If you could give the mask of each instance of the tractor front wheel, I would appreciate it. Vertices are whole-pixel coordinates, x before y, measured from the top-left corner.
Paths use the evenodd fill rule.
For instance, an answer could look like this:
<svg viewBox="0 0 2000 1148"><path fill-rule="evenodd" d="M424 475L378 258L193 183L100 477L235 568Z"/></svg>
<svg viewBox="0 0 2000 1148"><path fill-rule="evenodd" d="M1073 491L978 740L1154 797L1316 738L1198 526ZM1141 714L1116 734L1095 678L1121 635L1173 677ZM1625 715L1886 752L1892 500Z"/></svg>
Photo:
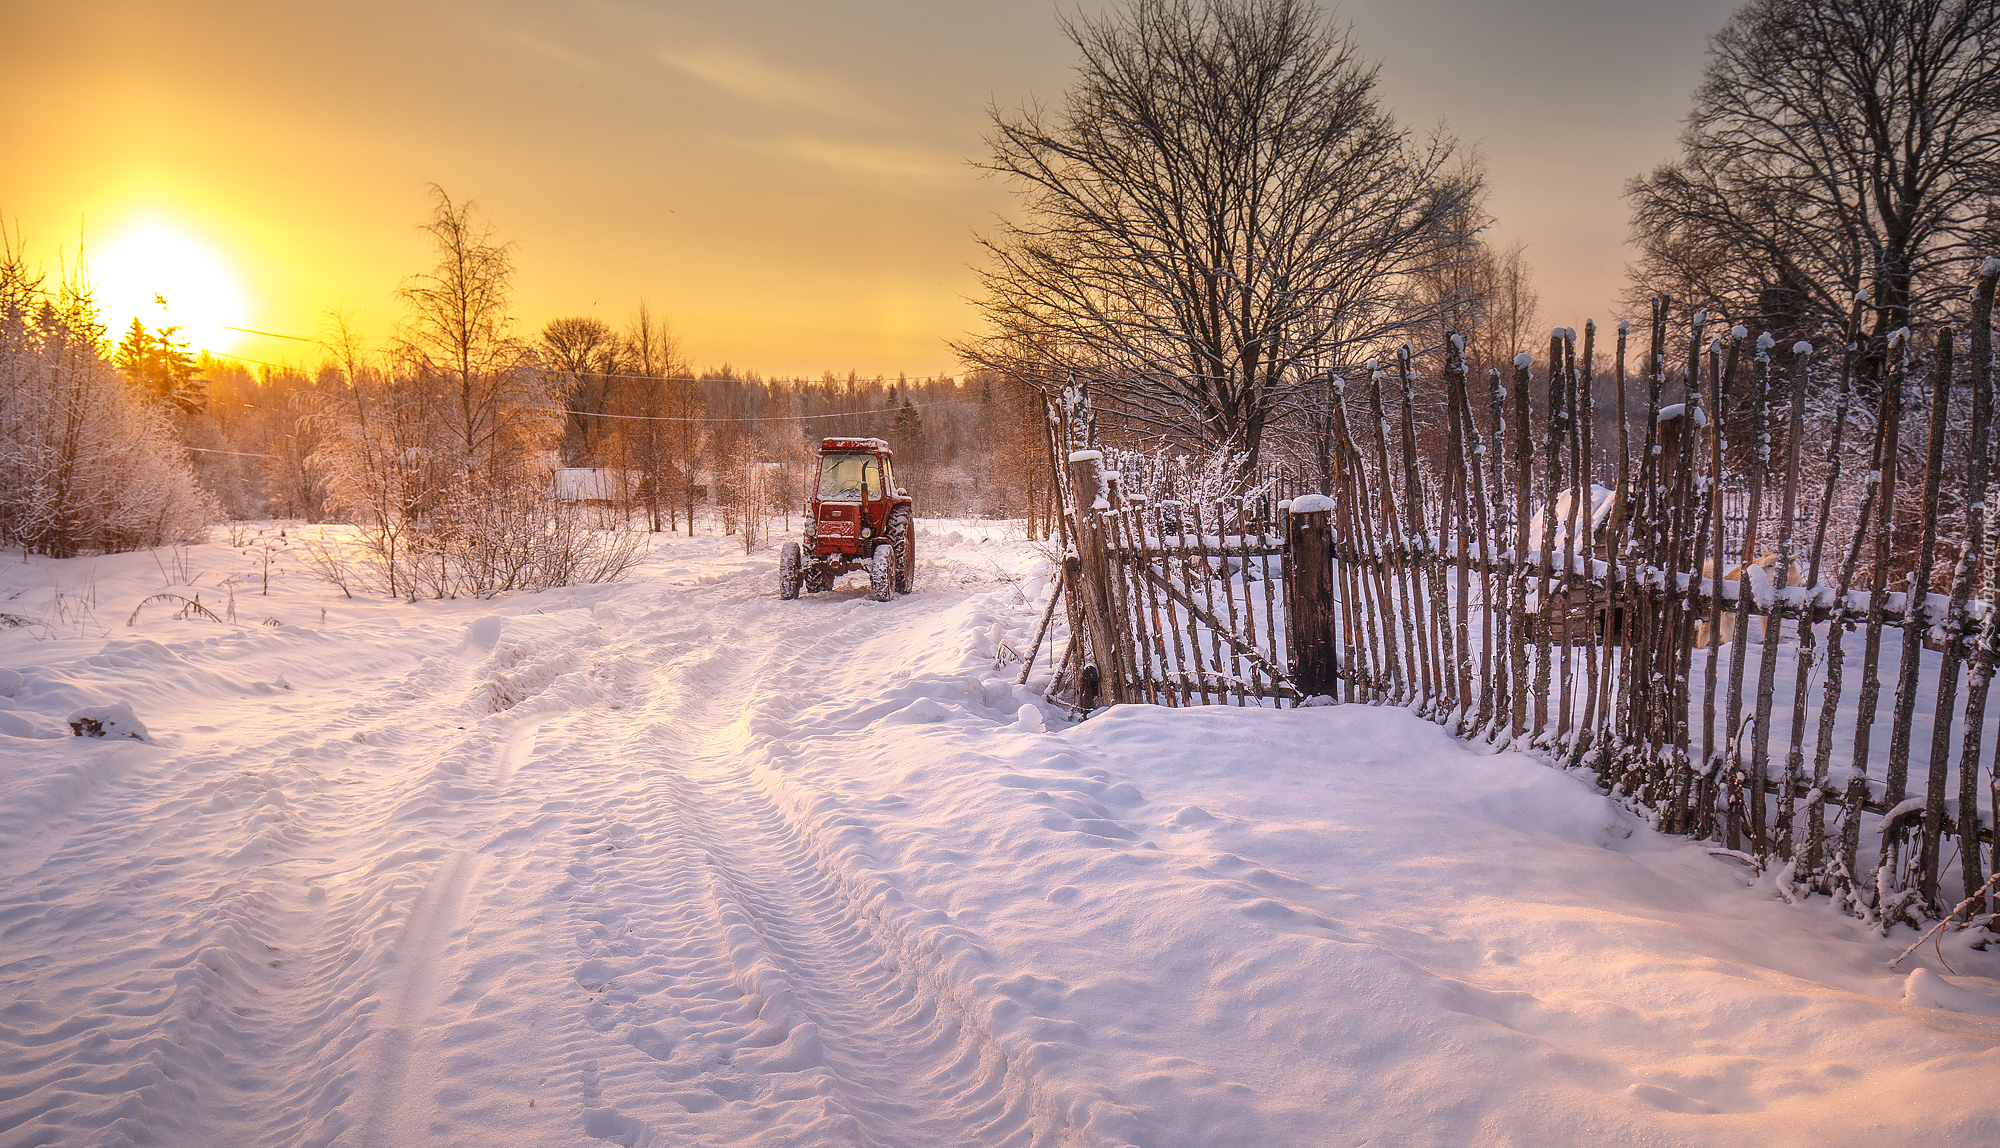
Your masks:
<svg viewBox="0 0 2000 1148"><path fill-rule="evenodd" d="M894 546L883 542L875 547L868 566L871 591L875 600L885 602L891 600L895 591L896 574L895 561L896 551Z"/></svg>
<svg viewBox="0 0 2000 1148"><path fill-rule="evenodd" d="M782 548L778 568L778 591L781 600L793 600L799 596L803 578L800 546L795 542L786 542Z"/></svg>

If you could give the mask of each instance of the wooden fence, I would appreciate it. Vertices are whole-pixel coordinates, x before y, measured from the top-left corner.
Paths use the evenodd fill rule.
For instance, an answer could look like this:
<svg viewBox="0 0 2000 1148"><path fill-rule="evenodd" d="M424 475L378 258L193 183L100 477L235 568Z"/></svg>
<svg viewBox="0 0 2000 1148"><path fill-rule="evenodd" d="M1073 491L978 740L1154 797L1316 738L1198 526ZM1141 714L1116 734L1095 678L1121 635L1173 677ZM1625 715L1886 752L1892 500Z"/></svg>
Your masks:
<svg viewBox="0 0 2000 1148"><path fill-rule="evenodd" d="M1665 402L1670 349L1668 301L1654 303L1640 408L1627 400L1628 327L1615 332L1616 445L1593 443L1596 331L1555 333L1542 366L1548 410L1536 434L1527 355L1473 387L1456 335L1445 341L1442 453L1420 451L1410 349L1370 379L1365 397L1336 381L1329 400L1330 489L1281 501L1278 479L1205 503L1129 489L1094 445L1087 400L1070 391L1051 420L1051 451L1064 449L1072 644L1060 674L1086 711L1099 703L1296 705L1327 701L1404 705L1470 740L1541 751L1568 768L1585 768L1662 830L1711 840L1759 867L1785 866L1786 888L1829 893L1880 924L1982 911L2000 786L1988 761L1986 699L2000 652L2000 517L1985 519L1993 409L1991 319L1996 275L1986 273L1975 292L1969 352L1970 448L1961 462L1956 521L1940 521L1957 338L1942 329L1920 377L1907 331L1888 339L1886 376L1871 389L1858 377L1854 338L1842 356L1828 441L1803 441L1812 349L1800 343L1784 368L1740 327L1718 333L1691 317L1676 402ZM1869 439L1857 529L1831 530L1844 453ZM1904 392L1928 378L1924 465L1903 475ZM1918 521L1898 522L1898 486L1924 484ZM1802 489L1802 451L1828 451L1818 490ZM1747 461L1731 462L1724 425L1752 428ZM1929 749L1912 777L1913 741L1929 709ZM1384 417L1383 388L1401 387L1400 420ZM1885 632L1904 635L1885 683ZM1889 686L1886 754L1874 742ZM1890 571L1907 571L1909 592L1891 589Z"/></svg>

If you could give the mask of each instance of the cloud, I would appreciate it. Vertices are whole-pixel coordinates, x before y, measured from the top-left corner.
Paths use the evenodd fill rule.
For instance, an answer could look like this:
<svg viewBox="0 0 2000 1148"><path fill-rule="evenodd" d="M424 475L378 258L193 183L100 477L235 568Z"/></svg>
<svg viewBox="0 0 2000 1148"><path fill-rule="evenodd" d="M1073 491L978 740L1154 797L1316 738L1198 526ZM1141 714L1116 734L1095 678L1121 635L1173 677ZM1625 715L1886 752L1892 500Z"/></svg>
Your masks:
<svg viewBox="0 0 2000 1148"><path fill-rule="evenodd" d="M839 79L776 66L728 48L712 46L688 50L661 49L659 57L678 70L729 93L769 107L810 111L841 119L880 124L891 123L895 118Z"/></svg>
<svg viewBox="0 0 2000 1148"><path fill-rule="evenodd" d="M740 146L757 153L783 160L800 161L840 173L941 185L963 179L969 174L962 157L933 150L883 146L796 136L780 140L740 141Z"/></svg>

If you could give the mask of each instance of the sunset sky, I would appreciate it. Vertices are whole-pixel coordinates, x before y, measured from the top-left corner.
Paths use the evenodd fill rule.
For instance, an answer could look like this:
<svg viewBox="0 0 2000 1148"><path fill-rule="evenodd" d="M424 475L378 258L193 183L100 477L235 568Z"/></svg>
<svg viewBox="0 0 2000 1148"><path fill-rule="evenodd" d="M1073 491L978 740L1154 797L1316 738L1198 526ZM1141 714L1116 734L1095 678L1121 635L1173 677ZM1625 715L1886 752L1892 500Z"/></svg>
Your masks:
<svg viewBox="0 0 2000 1148"><path fill-rule="evenodd" d="M353 0L337 5L29 1L10 5L1 89L10 125L0 141L0 216L51 271L74 254L80 230L110 318L182 321L203 345L266 361L317 362L313 339L333 308L378 342L396 315L393 288L430 262L419 232L429 182L476 201L517 252L516 313L526 334L558 315L587 314L621 325L642 297L673 323L695 365L731 364L773 375L957 373L947 342L976 327L973 235L1010 207L1005 188L975 172L989 105L1060 98L1074 60L1049 0L952 2L745 0L729 5L608 0ZM1736 5L1718 0L1351 0L1332 9L1380 65L1383 99L1410 128L1440 122L1488 157L1499 242L1525 241L1550 324L1609 317L1628 256L1622 181L1669 157L1709 36ZM293 337L244 336L219 323Z"/></svg>

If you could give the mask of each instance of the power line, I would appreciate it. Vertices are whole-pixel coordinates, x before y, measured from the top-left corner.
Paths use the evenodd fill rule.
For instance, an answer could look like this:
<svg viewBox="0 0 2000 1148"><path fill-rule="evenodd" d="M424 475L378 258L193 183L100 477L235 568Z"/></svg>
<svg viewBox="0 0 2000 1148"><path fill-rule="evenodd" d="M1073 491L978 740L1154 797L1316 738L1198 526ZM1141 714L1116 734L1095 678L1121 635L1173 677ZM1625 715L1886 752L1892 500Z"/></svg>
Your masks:
<svg viewBox="0 0 2000 1148"><path fill-rule="evenodd" d="M257 458L276 459L282 457L263 453L233 451L189 446L183 446L182 449L195 452Z"/></svg>
<svg viewBox="0 0 2000 1148"><path fill-rule="evenodd" d="M225 324L216 324L218 328L267 337L317 344L318 340L302 337L264 331Z"/></svg>
<svg viewBox="0 0 2000 1148"><path fill-rule="evenodd" d="M849 418L863 415L898 412L906 408L900 405L852 412L770 416L706 417L657 416L616 414L569 410L565 408L526 408L548 413L580 415L584 417L649 421L708 423L781 422L814 419ZM908 409L921 409L949 405L959 405L979 401L974 399L954 399L907 404Z"/></svg>

